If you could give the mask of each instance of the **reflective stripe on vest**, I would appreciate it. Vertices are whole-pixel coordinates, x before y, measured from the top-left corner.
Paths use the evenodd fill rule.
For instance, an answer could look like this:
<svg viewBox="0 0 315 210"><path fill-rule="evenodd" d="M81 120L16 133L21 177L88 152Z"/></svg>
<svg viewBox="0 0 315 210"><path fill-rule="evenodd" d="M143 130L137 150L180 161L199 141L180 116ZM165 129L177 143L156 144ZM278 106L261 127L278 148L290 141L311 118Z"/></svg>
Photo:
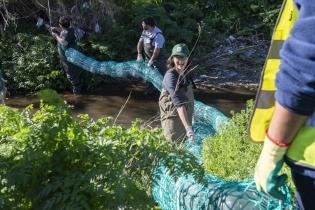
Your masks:
<svg viewBox="0 0 315 210"><path fill-rule="evenodd" d="M285 0L282 5L282 6L274 31L271 44L261 77L259 89L256 98L254 109L249 123L248 130L250 138L255 142L263 142L265 136L265 132L269 126L272 116L274 109L275 102L274 95L276 90L275 83L275 79L280 63L280 59L279 52L284 42L288 37L298 14L294 4L292 0Z"/></svg>

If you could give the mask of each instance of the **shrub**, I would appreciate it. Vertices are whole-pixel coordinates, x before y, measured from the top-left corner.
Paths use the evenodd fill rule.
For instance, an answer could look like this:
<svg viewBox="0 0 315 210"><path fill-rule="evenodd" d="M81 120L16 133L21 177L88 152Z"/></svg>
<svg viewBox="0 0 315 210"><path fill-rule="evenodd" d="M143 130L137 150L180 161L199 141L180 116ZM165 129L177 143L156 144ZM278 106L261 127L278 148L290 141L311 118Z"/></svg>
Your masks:
<svg viewBox="0 0 315 210"><path fill-rule="evenodd" d="M252 178L254 174L254 170L263 145L257 143L253 143L248 136L246 129L250 118L250 115L253 109L253 101L249 100L247 103L247 107L239 113L232 112L232 117L229 122L222 126L222 127L218 133L206 139L203 144L202 156L203 158L205 170L209 173L224 179L227 180L240 180ZM280 174L285 173L289 176L288 183L292 194L292 196L295 188L291 178L290 169L285 165L280 172Z"/></svg>
<svg viewBox="0 0 315 210"><path fill-rule="evenodd" d="M53 41L52 37L44 35L30 35L22 33L16 35L13 39L9 39L9 44L5 44L13 51L6 51L2 60L5 77L8 81L8 87L11 89L16 89L29 90L33 91L45 88L56 88L61 89L65 87L67 83L60 65L55 43ZM7 40L1 40L1 44L8 42Z"/></svg>
<svg viewBox="0 0 315 210"><path fill-rule="evenodd" d="M157 21L157 26L161 28L166 39L165 46L166 55L169 55L173 45L179 42L185 42L191 50L199 35L199 29L201 29L201 35L192 56L196 58L204 57L215 47L232 34L237 36L254 35L268 39L278 14L281 2L272 0L257 1L251 0L232 1L212 0L213 1L199 0L194 1L186 0L181 1L177 0L168 1L158 0L142 0L124 1L107 2L103 1L95 3L86 12L84 8L74 19L82 18L81 26L86 24L90 30L94 21L89 19L89 15L101 17L106 16L103 10L97 5L107 5L108 18L101 20L104 33L97 34L91 33L82 41L80 50L87 55L100 60L126 61L136 57L136 47L141 31L141 19L146 16L151 16ZM25 89L30 92L44 88L64 89L70 86L66 79L59 63L55 43L45 30L36 28L32 19L17 18L17 27L10 26L11 33L21 32L16 36L10 35L4 39L0 40L0 67L4 70L10 90L17 89ZM91 74L83 72L82 78L83 89L97 86L100 77L94 78ZM68 0L50 5L57 8L51 8L59 11L58 7L63 6L62 11L72 10L74 3ZM23 10L25 5L32 9L36 4L32 1L25 3L12 2L12 8ZM85 1L76 1L75 5L80 8ZM53 22L57 17L53 15Z"/></svg>
<svg viewBox="0 0 315 210"><path fill-rule="evenodd" d="M246 109L241 111L241 113L236 113L232 112L232 117L230 121L222 127L219 133L205 140L202 153L203 155L205 169L210 173L228 180L236 180L245 179L251 177L253 174L255 166L262 148L262 144L253 144L246 133L246 128L252 108L252 101L249 101Z"/></svg>
<svg viewBox="0 0 315 210"><path fill-rule="evenodd" d="M72 116L69 106L63 103L53 92L45 91L40 93L44 100L53 104L49 105L42 102L39 110L34 113L31 106L21 112L10 107L0 106L0 207L2 209L116 209L120 207L126 209L148 209L155 205L149 194L152 179L151 174L158 161L162 159L165 164L171 169L171 173L178 175L184 173L193 172L197 179L201 180L204 174L202 168L193 156L170 144L163 136L160 128L151 129L141 128L139 122L134 122L130 128L124 128L118 125L112 125L111 118L102 118L96 121L91 120L87 115L79 115L76 121ZM176 164L176 156L185 158L185 160Z"/></svg>
<svg viewBox="0 0 315 210"><path fill-rule="evenodd" d="M70 84L68 81L60 63L56 43L51 36L40 34L36 35L25 33L19 33L16 35L6 39L0 39L0 52L1 64L0 68L4 71L4 79L8 80L7 85L9 90L14 92L23 91L32 92L43 89L48 88L59 90L63 90L69 88ZM83 70L79 71L80 77L80 82L83 89L88 89L95 86L102 81L100 76L92 74ZM102 56L102 52L104 54L108 53L106 47L99 44L94 44L89 47L90 51L94 50L91 56L96 55Z"/></svg>

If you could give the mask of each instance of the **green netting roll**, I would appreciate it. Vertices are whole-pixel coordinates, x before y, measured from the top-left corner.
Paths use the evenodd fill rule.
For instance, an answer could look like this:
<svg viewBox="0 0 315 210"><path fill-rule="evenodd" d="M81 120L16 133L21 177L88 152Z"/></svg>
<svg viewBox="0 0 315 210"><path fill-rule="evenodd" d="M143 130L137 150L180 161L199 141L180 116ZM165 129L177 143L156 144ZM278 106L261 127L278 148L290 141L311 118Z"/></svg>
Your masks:
<svg viewBox="0 0 315 210"><path fill-rule="evenodd" d="M291 197L287 185L283 188L287 195L286 201L280 201L257 191L253 180L226 181L209 174L204 176L208 183L207 187L201 185L191 176L183 176L176 180L170 175L168 169L164 167L162 163L154 170L155 177L160 177L154 183L152 187L152 194L154 198L163 210L177 210L192 209L196 210L211 209L296 209ZM121 62L107 61L98 61L84 55L78 51L72 48L65 50L65 54L68 60L85 70L93 73L112 76L113 77L125 77L130 76L142 78L152 83L160 92L162 88L162 76L159 72L142 62L132 61ZM196 134L196 140L193 142L186 142L184 147L198 158L200 164L202 164L201 153L202 142L204 138L217 132L220 127L220 124L225 122L229 119L218 110L199 101L195 101L195 120L193 127Z"/></svg>

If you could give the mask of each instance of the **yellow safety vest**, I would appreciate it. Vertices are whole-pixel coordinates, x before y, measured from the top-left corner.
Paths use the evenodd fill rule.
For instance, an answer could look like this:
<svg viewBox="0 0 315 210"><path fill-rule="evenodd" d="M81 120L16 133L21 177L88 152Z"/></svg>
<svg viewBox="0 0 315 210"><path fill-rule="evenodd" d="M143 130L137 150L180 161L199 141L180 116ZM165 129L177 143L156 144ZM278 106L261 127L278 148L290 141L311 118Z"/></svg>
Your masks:
<svg viewBox="0 0 315 210"><path fill-rule="evenodd" d="M284 0L273 34L271 44L261 77L259 89L257 94L254 108L248 127L248 132L251 139L255 142L263 142L265 137L265 133L269 126L273 114L275 103L275 96L276 88L275 83L276 73L278 72L280 63L280 57L279 52L285 40L289 37L291 29L298 16L298 12L294 4L293 0ZM311 123L313 119L310 119L299 131L288 151L287 155L290 159L303 165L315 168L315 123Z"/></svg>

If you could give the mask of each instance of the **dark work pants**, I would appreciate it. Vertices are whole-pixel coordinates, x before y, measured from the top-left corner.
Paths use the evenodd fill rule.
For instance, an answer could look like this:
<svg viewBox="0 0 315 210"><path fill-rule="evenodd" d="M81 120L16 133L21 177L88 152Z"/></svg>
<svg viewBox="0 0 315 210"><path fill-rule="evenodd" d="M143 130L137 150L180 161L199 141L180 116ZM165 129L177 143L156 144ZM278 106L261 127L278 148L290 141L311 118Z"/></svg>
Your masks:
<svg viewBox="0 0 315 210"><path fill-rule="evenodd" d="M79 75L79 71L78 67L73 64L62 58L60 60L67 77L72 86L72 90L74 94L80 94L81 90L80 85Z"/></svg>
<svg viewBox="0 0 315 210"><path fill-rule="evenodd" d="M161 73L163 77L164 76L166 71L166 60L162 59L157 60L159 61L155 61L152 67L159 71L160 75ZM150 95L155 92L154 91L158 92L154 86L153 84L152 84L148 81L146 81L145 86L145 95Z"/></svg>
<svg viewBox="0 0 315 210"><path fill-rule="evenodd" d="M292 170L291 169L292 174L292 178L296 187L296 196L300 210L315 210L315 177L313 178L297 173Z"/></svg>

